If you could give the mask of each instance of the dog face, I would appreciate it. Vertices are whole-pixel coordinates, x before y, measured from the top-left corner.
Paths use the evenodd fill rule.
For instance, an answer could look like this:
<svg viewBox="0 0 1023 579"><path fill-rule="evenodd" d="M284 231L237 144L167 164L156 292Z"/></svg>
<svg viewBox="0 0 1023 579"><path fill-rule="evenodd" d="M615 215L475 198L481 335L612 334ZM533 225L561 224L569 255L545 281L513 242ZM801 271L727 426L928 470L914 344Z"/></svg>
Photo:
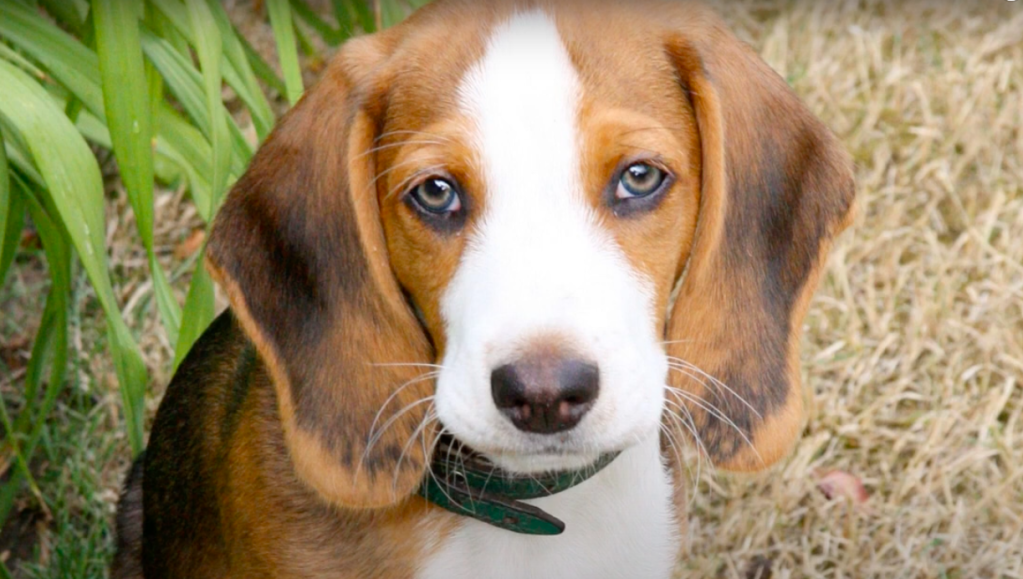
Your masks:
<svg viewBox="0 0 1023 579"><path fill-rule="evenodd" d="M227 199L208 247L211 267L274 376L286 439L298 475L329 500L343 506L385 506L413 492L428 462L432 441L441 427L508 470L521 472L582 467L604 452L623 449L667 429L694 435L703 452L724 468L753 469L772 463L787 449L801 421L797 350L801 321L831 239L848 221L854 195L848 164L831 136L768 68L702 7L674 2L611 3L437 2L389 32L348 43L319 83L279 125Z"/></svg>
<svg viewBox="0 0 1023 579"><path fill-rule="evenodd" d="M390 169L378 190L388 248L396 276L421 311L439 357L435 405L440 422L459 439L510 469L523 471L585 465L602 452L620 449L658 432L668 369L663 344L668 299L693 238L699 201L699 162L694 119L673 76L656 68L668 64L664 55L626 73L587 81L589 71L576 67L554 15L537 10L511 14L486 26L480 58L467 67L424 118L388 117L383 127ZM623 47L594 45L590 59ZM408 84L424 82L412 75Z"/></svg>

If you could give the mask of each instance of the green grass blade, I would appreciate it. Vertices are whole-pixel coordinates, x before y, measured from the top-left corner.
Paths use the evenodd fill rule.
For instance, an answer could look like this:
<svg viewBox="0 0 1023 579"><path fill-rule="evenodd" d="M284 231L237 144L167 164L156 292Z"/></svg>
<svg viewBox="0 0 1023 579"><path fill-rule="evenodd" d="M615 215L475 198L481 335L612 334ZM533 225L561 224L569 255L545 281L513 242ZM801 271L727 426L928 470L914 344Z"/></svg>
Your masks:
<svg viewBox="0 0 1023 579"><path fill-rule="evenodd" d="M297 16L319 34L321 38L331 46L335 46L341 43L348 35L345 28L335 29L324 20L303 0L290 0L290 5L296 16Z"/></svg>
<svg viewBox="0 0 1023 579"><path fill-rule="evenodd" d="M236 36L240 43L251 66L254 73L261 80L280 95L285 95L287 90L284 83L270 66L245 38L239 32Z"/></svg>
<svg viewBox="0 0 1023 579"><path fill-rule="evenodd" d="M347 4L355 14L360 26L365 33L371 33L375 32L377 28L376 23L376 17L373 9L370 0L347 0Z"/></svg>
<svg viewBox="0 0 1023 579"><path fill-rule="evenodd" d="M213 124L210 117L209 101L205 92L203 75L193 67L189 61L175 51L171 45L143 27L141 37L143 49L146 55L161 73L168 89L207 139L212 141L213 133ZM228 114L219 98L218 92L217 106L227 120L230 141L234 154L231 160L231 172L239 176L253 153L253 148L248 142L235 122Z"/></svg>
<svg viewBox="0 0 1023 579"><path fill-rule="evenodd" d="M88 110L105 121L105 115L98 60L95 54L85 46L29 8L14 2L0 0L0 35L38 61L49 74L82 101Z"/></svg>
<svg viewBox="0 0 1023 579"><path fill-rule="evenodd" d="M264 138L272 128L274 115L257 81L244 48L239 39L240 35L236 34L225 9L217 0L206 0L206 8L212 17L209 22L203 24L203 30L197 30L192 24L189 9L186 5L174 0L153 0L153 5L162 18L166 21L198 51L202 32L208 26L215 25L220 34L222 52L224 57L222 70L223 78L235 91L252 114L253 121L260 139ZM184 57L186 52L179 51Z"/></svg>
<svg viewBox="0 0 1023 579"><path fill-rule="evenodd" d="M153 138L150 90L142 53L138 22L140 4L133 0L94 0L92 5L101 77L104 89L106 114L112 142L120 173L135 215L139 233L148 258L159 313L169 340L174 344L177 340L181 318L181 311L173 296L170 286L154 252L153 229L154 210L153 199L154 179Z"/></svg>
<svg viewBox="0 0 1023 579"><path fill-rule="evenodd" d="M213 321L215 316L214 286L211 278L204 265L205 248L203 249L195 268L185 306L180 338L175 349L174 370L176 370L194 344Z"/></svg>
<svg viewBox="0 0 1023 579"><path fill-rule="evenodd" d="M212 192L210 214L215 214L227 185L231 161L231 139L229 129L229 118L223 106L221 94L223 81L221 73L221 62L223 58L223 44L219 29L216 25L208 6L202 2L197 0L187 3L189 18L196 41L198 57L201 66L206 105L211 128L210 139L213 155L213 171L210 179Z"/></svg>
<svg viewBox="0 0 1023 579"><path fill-rule="evenodd" d="M42 64L50 75L83 103L87 110L102 122L106 122L99 67L97 56L87 47L47 21L38 14L20 5L0 0L0 34ZM187 139L178 143L176 150L192 164L192 169L187 172L208 175L209 171L202 170L204 163L208 165L209 149L203 150L205 144L194 138L195 131L181 127L188 124L183 119L161 122L162 115L157 113L157 139L158 147L164 137L170 142L188 133ZM242 148L243 138L239 130L235 139L238 153L251 155L251 147ZM204 191L191 191L195 197L201 199L209 198L208 186ZM243 165L248 156L235 161L235 169ZM194 188L200 180L192 179L189 184ZM171 44L167 43L168 50L177 53ZM201 213L209 213L204 208ZM172 132L166 136L165 131Z"/></svg>
<svg viewBox="0 0 1023 579"><path fill-rule="evenodd" d="M331 0L334 15L337 26L341 34L346 38L355 34L354 12L351 8L350 3L345 0Z"/></svg>
<svg viewBox="0 0 1023 579"><path fill-rule="evenodd" d="M78 2L65 0L40 0L40 3L45 7L46 11L58 21L80 37L84 31L83 28L85 24L82 8L88 11L88 6Z"/></svg>
<svg viewBox="0 0 1023 579"><path fill-rule="evenodd" d="M23 227L24 217L24 208L21 199L12 192L6 148L2 131L0 131L0 287L2 287L8 270L15 256L20 240L20 234Z"/></svg>
<svg viewBox="0 0 1023 579"><path fill-rule="evenodd" d="M291 16L291 10L287 0L267 0L267 7L275 37L278 55L286 86L286 97L291 105L296 104L304 91L300 65L297 52L295 32Z"/></svg>
<svg viewBox="0 0 1023 579"><path fill-rule="evenodd" d="M25 447L25 455L31 459L39 435L53 402L63 385L66 374L68 358L68 310L71 292L71 251L64 230L53 221L43 205L30 194L28 185L19 180L17 189L20 198L26 201L28 209L45 251L51 286L26 373L24 390L25 406L14 427L14 432L21 433L29 430L29 442ZM38 391L42 382L44 367L47 363L50 368L44 401L40 408L36 410Z"/></svg>
<svg viewBox="0 0 1023 579"><path fill-rule="evenodd" d="M212 171L211 159L212 155L209 144L200 131L186 121L170 106L164 104L157 112L156 118L158 127L157 148L175 160L189 176L190 190L198 212L205 221L209 222L212 217L208 209L211 205L212 197L207 177Z"/></svg>
<svg viewBox="0 0 1023 579"><path fill-rule="evenodd" d="M61 110L54 105L46 91L23 72L5 61L0 61L0 86L5 86L5 96L0 102L0 113L25 139L34 161L90 280L106 317L109 340L121 391L130 443L136 455L143 447L143 399L148 376L137 345L120 315L108 271L104 240L104 199L101 175L95 159L87 144Z"/></svg>
<svg viewBox="0 0 1023 579"><path fill-rule="evenodd" d="M252 116L254 126L261 142L268 135L274 124L274 113L260 86L243 46L239 39L240 35L236 34L228 15L222 4L217 0L207 0L208 5L218 27L223 41L224 52L228 65L227 69L239 78L236 82L225 73L225 80L231 85L248 108Z"/></svg>
<svg viewBox="0 0 1023 579"><path fill-rule="evenodd" d="M5 213L0 219L3 223L3 229L0 229L0 286L3 286L6 276L16 256L22 230L24 226L24 203L20 198L14 195L9 195L4 204L0 204L0 212Z"/></svg>
<svg viewBox="0 0 1023 579"><path fill-rule="evenodd" d="M5 44L0 43L0 58L5 59L21 68L39 80L42 81L47 79L47 74L37 67L31 62L20 54L15 51Z"/></svg>

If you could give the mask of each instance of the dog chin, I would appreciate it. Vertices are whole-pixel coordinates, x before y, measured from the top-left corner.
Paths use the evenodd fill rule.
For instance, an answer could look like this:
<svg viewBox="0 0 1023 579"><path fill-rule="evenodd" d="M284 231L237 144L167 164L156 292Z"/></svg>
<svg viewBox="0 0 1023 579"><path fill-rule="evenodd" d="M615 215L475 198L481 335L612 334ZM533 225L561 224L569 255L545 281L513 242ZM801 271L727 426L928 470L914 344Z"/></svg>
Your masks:
<svg viewBox="0 0 1023 579"><path fill-rule="evenodd" d="M601 453L574 453L570 454L548 453L538 454L485 454L487 458L500 469L509 473L522 474L536 474L546 472L566 471L583 469L595 463L600 457Z"/></svg>

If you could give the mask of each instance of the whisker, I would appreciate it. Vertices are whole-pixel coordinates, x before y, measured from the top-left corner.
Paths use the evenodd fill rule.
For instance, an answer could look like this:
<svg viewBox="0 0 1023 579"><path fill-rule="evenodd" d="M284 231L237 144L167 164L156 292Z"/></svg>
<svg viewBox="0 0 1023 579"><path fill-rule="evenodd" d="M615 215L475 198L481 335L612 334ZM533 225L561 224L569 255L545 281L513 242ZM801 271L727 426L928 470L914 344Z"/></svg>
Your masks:
<svg viewBox="0 0 1023 579"><path fill-rule="evenodd" d="M624 132L620 134L623 136L629 135L641 132L662 131L671 133L671 130L665 127L661 126L651 126L649 127L645 127L635 128Z"/></svg>
<svg viewBox="0 0 1023 579"><path fill-rule="evenodd" d="M384 402L376 414L370 426L367 444L372 436L377 423L386 407L405 389L420 382L431 379L440 373L439 372L427 372L411 379L406 382L394 391Z"/></svg>
<svg viewBox="0 0 1023 579"><path fill-rule="evenodd" d="M665 399L666 406L671 406L677 409L682 414L676 414L669 411L667 415L691 434L701 452L697 454L698 466L698 471L702 463L702 456L710 457L710 455L700 436L693 417L688 408L674 401Z"/></svg>
<svg viewBox="0 0 1023 579"><path fill-rule="evenodd" d="M430 368L443 369L445 366L436 364L416 363L372 363L371 366L378 367L419 367Z"/></svg>
<svg viewBox="0 0 1023 579"><path fill-rule="evenodd" d="M425 415L419 426L413 432L404 446L395 467L395 470L392 482L392 493L397 495L397 479L401 471L401 465L410 448L410 446L421 434L425 432L425 428L436 419L436 415L431 408ZM427 470L430 471L429 466L427 463Z"/></svg>
<svg viewBox="0 0 1023 579"><path fill-rule="evenodd" d="M431 379L436 376L440 372L428 372L411 379L396 389L384 402L376 414L371 424L367 438L367 443L355 473L355 478L358 479L359 475L372 447L380 437L374 434L377 424L383 412L390 403L405 389L417 383ZM380 435L387 429L386 425L379 433Z"/></svg>
<svg viewBox="0 0 1023 579"><path fill-rule="evenodd" d="M400 163L396 163L387 169L376 174L366 187L367 190L371 190L375 187L377 182L398 170L415 164L424 162L424 160L416 159L407 159ZM417 175L422 171L412 174Z"/></svg>
<svg viewBox="0 0 1023 579"><path fill-rule="evenodd" d="M420 163L425 160L415 158L413 159L408 159L390 166L386 170L382 171L375 176L367 186L367 191L372 191L380 180L397 170L406 167ZM440 167L438 166L432 166L416 172L411 175L405 180L402 182L407 182L419 175L424 171L429 171Z"/></svg>
<svg viewBox="0 0 1023 579"><path fill-rule="evenodd" d="M381 429L371 437L367 444L367 452L377 443L389 427L402 416L413 409L425 403L432 403L435 397L433 396L428 396L411 403L407 405L385 422Z"/></svg>
<svg viewBox="0 0 1023 579"><path fill-rule="evenodd" d="M726 415L719 409L711 404L707 400L703 399L677 388L672 387L665 385L666 389L673 394L691 402L728 425L737 433L750 448L761 462L764 462L755 447L744 432ZM664 403L679 406L677 402L671 401L666 398Z"/></svg>
<svg viewBox="0 0 1023 579"><path fill-rule="evenodd" d="M679 468L684 468L689 475L692 481L692 486L698 488L699 480L701 472L702 460L700 453L697 453L697 470L695 476L689 464L684 458L678 436L670 426L662 423L659 428L670 448L675 460ZM667 413L671 420L678 424L679 418L673 414Z"/></svg>
<svg viewBox="0 0 1023 579"><path fill-rule="evenodd" d="M393 130L381 134L374 139L374 143L378 143L390 137L402 135L421 136L444 141L444 142L449 143L454 142L451 138L441 135L424 131L412 130Z"/></svg>
<svg viewBox="0 0 1023 579"><path fill-rule="evenodd" d="M354 157L355 160L360 160L368 156L382 151L407 145L435 145L440 146L446 144L442 142L434 140L407 140L403 141L377 146L365 151Z"/></svg>
<svg viewBox="0 0 1023 579"><path fill-rule="evenodd" d="M762 421L764 419L761 415L746 399L741 396L725 383L711 375L692 363L680 358L668 356L669 365L673 363L698 373L719 388L725 390L741 402Z"/></svg>
<svg viewBox="0 0 1023 579"><path fill-rule="evenodd" d="M451 504L455 504L455 500L451 496L445 489L445 484L441 482L434 472L432 468L428 468L427 471L428 475L436 482L438 487ZM431 455L436 452L436 447L443 436L448 435L450 436L450 431L448 431L446 427L442 427L433 444L433 448L431 450Z"/></svg>
<svg viewBox="0 0 1023 579"><path fill-rule="evenodd" d="M389 190L385 196L386 198L390 198L399 192L407 188L408 184L423 176L440 171L444 169L443 165L438 164L425 167L408 176Z"/></svg>

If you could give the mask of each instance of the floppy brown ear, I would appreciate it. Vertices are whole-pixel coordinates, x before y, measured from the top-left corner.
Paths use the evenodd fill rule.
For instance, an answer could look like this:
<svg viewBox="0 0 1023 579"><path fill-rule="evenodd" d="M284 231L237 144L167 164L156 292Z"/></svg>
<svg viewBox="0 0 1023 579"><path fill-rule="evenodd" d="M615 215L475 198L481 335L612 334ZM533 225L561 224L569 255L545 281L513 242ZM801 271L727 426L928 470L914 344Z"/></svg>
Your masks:
<svg viewBox="0 0 1023 579"><path fill-rule="evenodd" d="M736 39L714 16L691 9L672 31L667 49L696 114L702 151L701 201L696 237L669 320L667 350L676 365L692 364L691 368L671 371L671 385L688 393L679 397L691 413L704 450L718 466L732 470L757 470L774 462L788 451L801 428L803 407L800 385L799 351L802 321L833 239L850 221L854 200L854 184L849 160L832 134L809 112L784 82L750 48Z"/></svg>
<svg viewBox="0 0 1023 579"><path fill-rule="evenodd" d="M421 430L428 404L418 403L433 393L432 380L419 379L422 364L434 361L431 347L391 272L379 217L372 155L364 154L372 146L376 124L364 103L380 102L375 75L385 57L384 40L366 37L347 44L316 86L278 124L229 195L215 222L208 247L209 268L230 297L231 307L259 351L274 380L286 444L299 477L334 505L370 509L390 505L415 491L425 471L424 448L430 448L432 433Z"/></svg>

